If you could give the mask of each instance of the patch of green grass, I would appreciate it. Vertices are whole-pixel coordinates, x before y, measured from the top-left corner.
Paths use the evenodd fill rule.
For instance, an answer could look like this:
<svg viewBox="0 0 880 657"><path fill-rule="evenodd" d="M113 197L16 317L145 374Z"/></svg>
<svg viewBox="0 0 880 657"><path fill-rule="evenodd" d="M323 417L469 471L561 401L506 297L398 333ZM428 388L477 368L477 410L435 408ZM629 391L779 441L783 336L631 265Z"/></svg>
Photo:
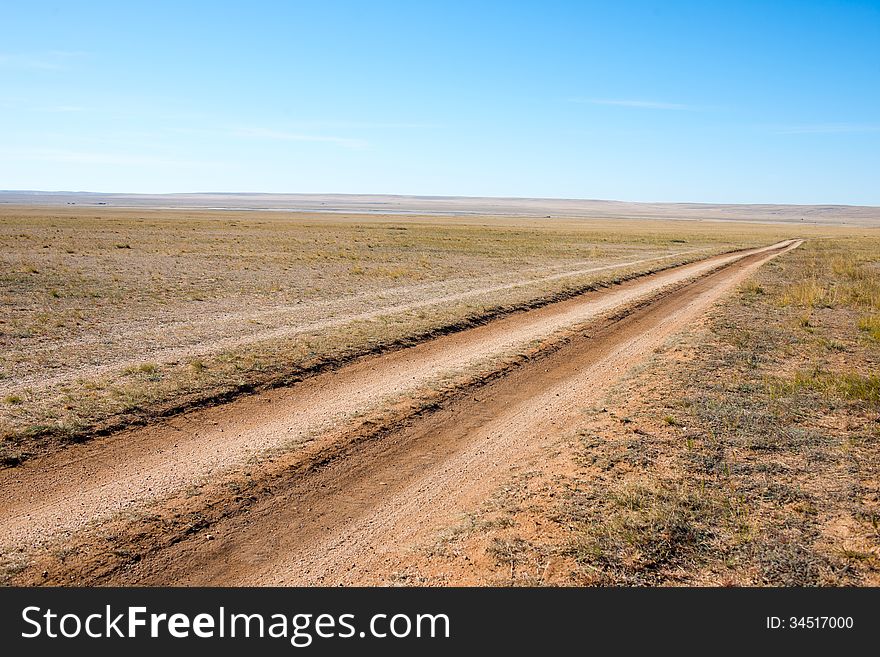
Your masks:
<svg viewBox="0 0 880 657"><path fill-rule="evenodd" d="M844 343L832 338L830 339L825 338L821 338L820 341L828 351L837 352L843 352L847 351L847 347Z"/></svg>
<svg viewBox="0 0 880 657"><path fill-rule="evenodd" d="M871 315L863 316L858 321L858 326L859 330L865 332L871 339L880 341L880 315L873 314Z"/></svg>
<svg viewBox="0 0 880 657"><path fill-rule="evenodd" d="M194 359L189 362L189 366L193 371L197 372L201 372L208 368L205 362L199 359Z"/></svg>
<svg viewBox="0 0 880 657"><path fill-rule="evenodd" d="M159 369L158 365L154 363L142 363L140 364L127 367L122 371L126 375L153 375L157 373Z"/></svg>
<svg viewBox="0 0 880 657"><path fill-rule="evenodd" d="M873 405L880 404L880 375L864 375L854 372L828 372L815 368L811 370L799 370L793 376L786 378L779 377L771 379L768 383L768 388L773 396L790 395L805 390L813 391L825 397L835 397L853 401L863 402Z"/></svg>

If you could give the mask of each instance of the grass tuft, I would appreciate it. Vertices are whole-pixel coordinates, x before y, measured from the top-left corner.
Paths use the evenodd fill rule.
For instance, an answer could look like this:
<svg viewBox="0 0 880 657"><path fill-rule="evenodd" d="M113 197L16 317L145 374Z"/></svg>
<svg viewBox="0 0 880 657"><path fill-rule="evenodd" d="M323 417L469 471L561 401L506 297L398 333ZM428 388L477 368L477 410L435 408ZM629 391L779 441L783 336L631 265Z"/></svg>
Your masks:
<svg viewBox="0 0 880 657"><path fill-rule="evenodd" d="M130 376L133 375L153 375L157 373L159 369L158 365L154 363L141 363L141 364L130 366L124 369L123 373Z"/></svg>
<svg viewBox="0 0 880 657"><path fill-rule="evenodd" d="M865 332L871 339L880 341L880 315L873 314L862 317L858 320L858 326L859 330Z"/></svg>
<svg viewBox="0 0 880 657"><path fill-rule="evenodd" d="M640 584L651 582L653 571L680 562L702 544L711 539L711 517L715 511L713 501L680 483L658 482L651 484L628 484L609 496L607 508L584 524L568 551L580 564L606 571L617 583Z"/></svg>
<svg viewBox="0 0 880 657"><path fill-rule="evenodd" d="M806 390L815 392L826 398L841 398L853 401L863 402L873 405L880 404L880 375L864 375L854 372L827 372L815 368L811 370L799 370L790 378L773 378L768 383L768 389L774 397L793 394Z"/></svg>

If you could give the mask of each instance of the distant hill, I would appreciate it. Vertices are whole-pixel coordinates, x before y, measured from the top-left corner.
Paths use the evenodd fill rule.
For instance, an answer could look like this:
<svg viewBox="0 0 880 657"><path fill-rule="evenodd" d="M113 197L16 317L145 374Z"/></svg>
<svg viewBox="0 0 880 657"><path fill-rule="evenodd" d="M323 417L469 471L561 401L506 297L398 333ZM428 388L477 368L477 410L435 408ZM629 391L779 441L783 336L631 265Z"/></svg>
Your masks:
<svg viewBox="0 0 880 657"><path fill-rule="evenodd" d="M176 194L114 194L77 192L0 191L0 204L33 205L69 205L135 207L246 209L284 210L314 212L462 215L548 216L607 218L714 220L836 224L847 225L880 226L880 207L836 205L731 204L679 203L644 203L581 199L514 198L327 194L200 193Z"/></svg>

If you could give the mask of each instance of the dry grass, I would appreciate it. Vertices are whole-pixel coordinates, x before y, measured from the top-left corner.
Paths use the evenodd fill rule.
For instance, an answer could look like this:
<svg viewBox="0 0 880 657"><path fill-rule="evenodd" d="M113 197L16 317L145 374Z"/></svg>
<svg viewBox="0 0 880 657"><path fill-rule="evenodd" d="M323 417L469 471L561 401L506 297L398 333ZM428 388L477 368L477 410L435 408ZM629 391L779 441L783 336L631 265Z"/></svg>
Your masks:
<svg viewBox="0 0 880 657"><path fill-rule="evenodd" d="M779 295L780 303L785 306L791 305L807 308L829 308L842 305L876 310L880 309L880 269L878 265L876 252L872 252L872 247L876 247L876 240L864 239L853 239L843 243L835 241L819 241L812 243L807 250L807 254L797 265L797 279L791 281Z"/></svg>
<svg viewBox="0 0 880 657"><path fill-rule="evenodd" d="M712 524L719 511L710 497L702 495L678 482L659 481L647 485L640 483L628 483L614 490L609 497L610 504L601 504L602 518L597 518L595 513L585 509L569 512L581 522L582 515L588 514L594 522L584 523L583 528L574 538L568 549L579 563L597 568L614 584L643 584L652 582L650 574L683 564L692 554L699 551L712 535ZM592 501L581 497L576 503L586 504Z"/></svg>
<svg viewBox="0 0 880 657"><path fill-rule="evenodd" d="M618 221L317 215L270 212L233 212L7 207L0 210L0 306L0 451L11 463L37 449L153 418L191 405L222 399L264 386L284 384L325 366L513 309L656 268L739 247L769 243L786 236L791 227L752 225L747 234L735 223ZM540 281L549 275L604 266L614 269ZM471 292L481 287L498 289L448 302L432 298ZM839 229L804 227L803 231L821 234ZM655 258L663 259L629 265L621 263Z"/></svg>
<svg viewBox="0 0 880 657"><path fill-rule="evenodd" d="M583 430L540 462L541 471L525 484L500 491L491 507L481 510L447 556L446 569L468 557L459 569L472 574L477 563L483 582L572 585L736 585L805 586L880 585L880 348L862 314L873 318L880 237L815 241L766 264L753 279L715 310L707 326L694 328L654 356L653 362L621 383L601 408L586 409ZM503 575L511 562L544 566L540 579L507 578Z"/></svg>
<svg viewBox="0 0 880 657"><path fill-rule="evenodd" d="M880 434L880 350L860 337L859 311L876 308L880 239L815 241L769 265L716 315L707 344L690 343L669 367L677 393L650 400L675 409L681 424L671 432L655 421L663 467L631 470L585 511L574 496L567 510L584 527L572 547L584 571L596 584L683 583L798 585L876 584L880 579L880 490L877 486L880 463L876 447ZM652 410L644 405L633 413L644 424ZM810 309L808 326L804 326L803 311Z"/></svg>
<svg viewBox="0 0 880 657"><path fill-rule="evenodd" d="M880 315L866 315L858 319L858 328L867 334L871 339L880 341Z"/></svg>

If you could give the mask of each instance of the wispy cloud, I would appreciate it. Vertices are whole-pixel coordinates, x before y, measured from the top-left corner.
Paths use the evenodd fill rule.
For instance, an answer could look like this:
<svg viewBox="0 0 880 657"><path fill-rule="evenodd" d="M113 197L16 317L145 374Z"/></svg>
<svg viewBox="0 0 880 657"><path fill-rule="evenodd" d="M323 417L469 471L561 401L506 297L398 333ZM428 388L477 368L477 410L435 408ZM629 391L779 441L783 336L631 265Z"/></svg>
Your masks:
<svg viewBox="0 0 880 657"><path fill-rule="evenodd" d="M329 143L348 148L364 148L367 144L366 140L355 138L289 132L260 128L236 128L230 133L236 137L279 141Z"/></svg>
<svg viewBox="0 0 880 657"><path fill-rule="evenodd" d="M76 151L53 149L20 149L0 151L0 157L6 157L34 161L76 164L118 165L123 166L153 166L189 168L198 167L215 167L220 165L216 162L208 162L185 160L168 157L149 155L107 153L86 151Z"/></svg>
<svg viewBox="0 0 880 657"><path fill-rule="evenodd" d="M647 100L627 99L594 99L572 98L571 102L586 104L626 107L632 108L666 110L694 111L700 109L694 106L683 104Z"/></svg>
<svg viewBox="0 0 880 657"><path fill-rule="evenodd" d="M0 53L0 68L10 69L55 71L66 70L71 66L72 62L85 56L83 52L54 50L38 53Z"/></svg>
<svg viewBox="0 0 880 657"><path fill-rule="evenodd" d="M307 129L333 128L340 129L390 129L394 130L399 129L404 130L435 129L443 127L439 124L433 123L411 122L382 122L360 121L320 121L316 122L307 122L297 123L297 126Z"/></svg>
<svg viewBox="0 0 880 657"><path fill-rule="evenodd" d="M81 106L69 105L55 105L53 106L45 106L37 108L37 111L52 113L70 113L83 112L87 111L87 108Z"/></svg>
<svg viewBox="0 0 880 657"><path fill-rule="evenodd" d="M55 104L34 102L16 98L17 99L4 99L0 100L0 108L5 109L14 109L25 112L60 113L71 113L91 111L91 109L84 106L63 103Z"/></svg>
<svg viewBox="0 0 880 657"><path fill-rule="evenodd" d="M880 132L880 123L827 123L823 124L809 124L785 126L774 129L777 134L831 134L854 133L867 133Z"/></svg>

